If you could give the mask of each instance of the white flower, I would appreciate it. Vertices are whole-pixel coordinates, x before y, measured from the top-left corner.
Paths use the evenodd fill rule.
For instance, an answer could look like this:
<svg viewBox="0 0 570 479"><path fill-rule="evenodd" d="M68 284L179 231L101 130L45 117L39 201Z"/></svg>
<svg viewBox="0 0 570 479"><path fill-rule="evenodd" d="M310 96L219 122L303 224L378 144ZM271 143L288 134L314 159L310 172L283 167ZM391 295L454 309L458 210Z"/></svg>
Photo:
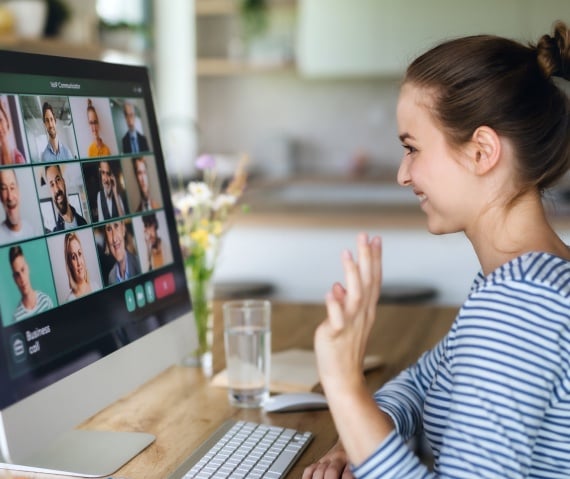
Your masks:
<svg viewBox="0 0 570 479"><path fill-rule="evenodd" d="M174 201L176 208L178 208L185 216L189 210L196 206L196 201L193 196L187 194L180 196L176 197Z"/></svg>
<svg viewBox="0 0 570 479"><path fill-rule="evenodd" d="M219 196L215 198L213 205L213 209L216 210L216 211L225 207L230 207L236 204L237 200L235 196L227 194L220 194Z"/></svg>
<svg viewBox="0 0 570 479"><path fill-rule="evenodd" d="M201 204L206 203L211 199L212 193L208 185L204 182L189 182L188 189L190 193L193 197L197 204Z"/></svg>

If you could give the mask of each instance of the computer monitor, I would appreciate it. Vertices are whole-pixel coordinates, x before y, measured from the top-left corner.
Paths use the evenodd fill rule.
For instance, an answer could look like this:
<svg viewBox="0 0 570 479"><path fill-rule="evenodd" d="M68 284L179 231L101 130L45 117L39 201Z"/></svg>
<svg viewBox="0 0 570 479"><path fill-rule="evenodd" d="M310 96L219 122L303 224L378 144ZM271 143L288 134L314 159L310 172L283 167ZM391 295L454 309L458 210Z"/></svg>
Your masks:
<svg viewBox="0 0 570 479"><path fill-rule="evenodd" d="M197 346L182 258L176 235L176 224L160 142L148 73L145 67L0 51L0 456L1 468L91 476L108 476L155 439L145 433L86 431L75 426L191 352Z"/></svg>

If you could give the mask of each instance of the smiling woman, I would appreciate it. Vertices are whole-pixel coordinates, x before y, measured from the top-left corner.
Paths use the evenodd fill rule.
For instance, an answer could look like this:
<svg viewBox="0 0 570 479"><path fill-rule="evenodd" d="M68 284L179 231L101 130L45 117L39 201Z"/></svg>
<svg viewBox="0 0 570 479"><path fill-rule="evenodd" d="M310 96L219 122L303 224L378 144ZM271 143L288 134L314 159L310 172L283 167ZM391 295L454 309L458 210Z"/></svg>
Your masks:
<svg viewBox="0 0 570 479"><path fill-rule="evenodd" d="M570 169L570 100L552 79L556 76L570 81L570 29L559 21L550 33L529 46L496 36L478 35L444 42L414 60L406 72L396 114L404 152L397 181L418 196L432 234L463 233L471 243L482 269L474 279L466 299L445 339L370 397L363 378L362 363L382 286L382 239L359 233L356 256L346 250L341 255L346 284L334 283L326 297L327 317L315 332L315 348L320 378L341 441L320 461L306 469L303 478L341 477L344 470L357 478L397 477L401 479L499 477L561 479L570 476L569 451L570 400L567 389L570 345L570 249L549 224L542 201L542 191L556 182ZM434 454L433 472L426 469L405 442L423 428Z"/></svg>

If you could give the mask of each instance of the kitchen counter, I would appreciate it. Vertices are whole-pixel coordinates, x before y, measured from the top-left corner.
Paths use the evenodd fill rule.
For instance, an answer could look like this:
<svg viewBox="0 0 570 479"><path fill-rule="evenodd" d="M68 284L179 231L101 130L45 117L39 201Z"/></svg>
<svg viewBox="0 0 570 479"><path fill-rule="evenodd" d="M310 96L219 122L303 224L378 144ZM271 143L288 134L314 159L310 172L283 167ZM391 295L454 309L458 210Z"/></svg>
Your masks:
<svg viewBox="0 0 570 479"><path fill-rule="evenodd" d="M383 244L383 276L385 285L435 289L438 293L435 301L440 304L459 305L464 301L473 277L480 268L472 246L462 233L434 235L427 230L426 217L411 191L385 182L305 180L291 182L264 184L252 184L243 201L250 205L250 211L232 217L232 225L224 239L215 275L216 282L261 282L271 284L274 298L286 301L321 302L333 281L342 279L344 275L339 257L345 248L353 248L356 235L361 231L381 235ZM559 208L559 215L552 215L554 227L570 245L570 214Z"/></svg>
<svg viewBox="0 0 570 479"><path fill-rule="evenodd" d="M287 181L259 182L252 185L244 195L242 203L247 205L247 211L238 214L232 219L236 224L242 226L256 226L298 228L312 227L331 228L343 227L391 229L426 229L426 215L421 211L417 199L410 189L402 187L393 182L377 180L354 180L339 178L319 178L300 178ZM556 203L546 202L547 209L555 229L560 230L570 229L570 205L562 204L556 198Z"/></svg>

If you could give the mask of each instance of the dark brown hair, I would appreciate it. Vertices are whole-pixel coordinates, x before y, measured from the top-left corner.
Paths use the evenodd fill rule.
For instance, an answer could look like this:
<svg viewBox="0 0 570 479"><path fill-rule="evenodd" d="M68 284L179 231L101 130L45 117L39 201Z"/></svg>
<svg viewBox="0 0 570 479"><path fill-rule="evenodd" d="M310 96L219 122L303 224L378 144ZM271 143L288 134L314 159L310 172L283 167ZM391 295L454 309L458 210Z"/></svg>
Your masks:
<svg viewBox="0 0 570 479"><path fill-rule="evenodd" d="M441 126L451 146L458 148L470 141L475 129L483 125L491 127L500 135L510 140L518 160L518 176L523 190L535 187L541 191L555 183L570 167L570 101L566 95L553 81L554 75L570 80L570 32L564 23L556 22L552 35L545 35L535 44L525 45L508 39L490 35L469 36L444 42L420 56L408 67L404 81L425 89L429 94L426 102L434 118Z"/></svg>

